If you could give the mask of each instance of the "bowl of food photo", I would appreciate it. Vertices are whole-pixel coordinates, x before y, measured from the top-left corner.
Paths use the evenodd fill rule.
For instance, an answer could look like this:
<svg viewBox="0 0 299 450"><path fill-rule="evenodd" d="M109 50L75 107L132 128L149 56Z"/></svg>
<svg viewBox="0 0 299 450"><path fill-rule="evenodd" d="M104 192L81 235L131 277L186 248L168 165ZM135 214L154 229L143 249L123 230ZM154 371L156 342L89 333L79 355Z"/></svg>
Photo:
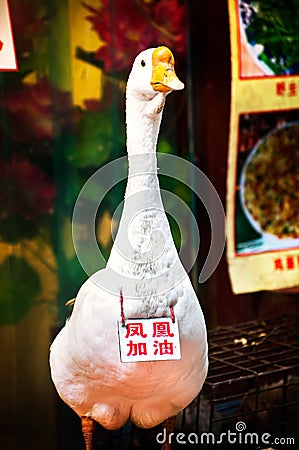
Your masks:
<svg viewBox="0 0 299 450"><path fill-rule="evenodd" d="M265 236L275 238L283 248L287 244L299 245L299 122L291 122L272 130L258 142L248 156L242 169L240 179L240 200L245 216L253 228Z"/></svg>

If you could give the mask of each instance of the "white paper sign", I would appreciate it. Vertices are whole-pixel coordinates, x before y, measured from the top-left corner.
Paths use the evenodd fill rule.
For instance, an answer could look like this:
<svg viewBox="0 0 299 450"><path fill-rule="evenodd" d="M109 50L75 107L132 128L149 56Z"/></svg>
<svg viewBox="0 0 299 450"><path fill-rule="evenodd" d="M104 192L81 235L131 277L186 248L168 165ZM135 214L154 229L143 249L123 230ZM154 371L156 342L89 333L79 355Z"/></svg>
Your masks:
<svg viewBox="0 0 299 450"><path fill-rule="evenodd" d="M163 360L177 360L181 359L178 323L176 318L174 324L169 316L163 318L141 319L126 319L124 327L121 321L118 322L118 327L120 354L122 362L131 362Z"/></svg>
<svg viewBox="0 0 299 450"><path fill-rule="evenodd" d="M17 70L17 65L13 37L7 0L0 0L0 71L10 71Z"/></svg>

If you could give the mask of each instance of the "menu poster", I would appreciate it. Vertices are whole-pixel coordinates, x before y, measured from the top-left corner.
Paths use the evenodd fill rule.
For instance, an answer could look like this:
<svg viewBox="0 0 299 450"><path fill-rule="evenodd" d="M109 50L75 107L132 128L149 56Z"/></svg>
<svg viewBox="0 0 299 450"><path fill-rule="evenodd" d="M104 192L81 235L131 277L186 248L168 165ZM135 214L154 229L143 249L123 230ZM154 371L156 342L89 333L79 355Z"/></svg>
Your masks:
<svg viewBox="0 0 299 450"><path fill-rule="evenodd" d="M299 285L299 45L297 29L290 22L291 18L299 15L297 0L289 0L287 12L283 2L277 2L274 9L271 1L228 0L230 27L232 82L231 89L231 109L227 185L227 256L232 287L235 294L266 290L275 290L292 288Z"/></svg>
<svg viewBox="0 0 299 450"><path fill-rule="evenodd" d="M11 24L9 11L8 4L8 0L0 0L0 71L17 71L17 64Z"/></svg>

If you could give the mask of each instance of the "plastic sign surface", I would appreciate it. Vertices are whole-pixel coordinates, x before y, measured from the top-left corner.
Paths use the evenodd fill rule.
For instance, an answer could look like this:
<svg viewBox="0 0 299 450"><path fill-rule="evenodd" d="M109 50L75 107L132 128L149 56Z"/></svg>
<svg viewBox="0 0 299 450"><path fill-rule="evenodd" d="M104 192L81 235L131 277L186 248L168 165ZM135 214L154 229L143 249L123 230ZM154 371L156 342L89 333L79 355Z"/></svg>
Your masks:
<svg viewBox="0 0 299 450"><path fill-rule="evenodd" d="M17 65L16 57L11 24L9 11L8 4L8 0L0 0L0 71L14 71L18 70Z"/></svg>
<svg viewBox="0 0 299 450"><path fill-rule="evenodd" d="M179 360L181 358L178 323L177 319L173 323L170 317L162 317L164 318L141 319L127 319L124 326L120 320L118 323L118 328L120 352L122 362L135 362L144 361L167 360Z"/></svg>

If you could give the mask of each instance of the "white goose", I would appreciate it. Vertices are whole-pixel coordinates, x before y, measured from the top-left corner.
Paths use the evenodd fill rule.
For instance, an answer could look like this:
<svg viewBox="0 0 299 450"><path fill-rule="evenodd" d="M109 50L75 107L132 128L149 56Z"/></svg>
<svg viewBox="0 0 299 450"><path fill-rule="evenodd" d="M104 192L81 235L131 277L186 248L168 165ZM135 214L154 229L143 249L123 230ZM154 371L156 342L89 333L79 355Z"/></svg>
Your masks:
<svg viewBox="0 0 299 450"><path fill-rule="evenodd" d="M115 242L106 268L98 272L88 279L79 290L71 317L57 336L51 346L50 361L52 379L60 396L82 419L82 427L87 450L92 448L91 440L94 420L109 430L120 428L129 420L142 428L150 428L175 415L190 403L200 391L207 373L207 344L205 323L199 303L190 281L178 257L161 199L156 164L156 144L166 95L170 92L185 87L175 75L173 54L166 46L142 51L135 59L127 84L126 96L127 147L129 163L129 173L123 212ZM134 362L123 363L120 359L117 322L121 319L163 317L175 315L179 327L181 351L181 360Z"/></svg>

